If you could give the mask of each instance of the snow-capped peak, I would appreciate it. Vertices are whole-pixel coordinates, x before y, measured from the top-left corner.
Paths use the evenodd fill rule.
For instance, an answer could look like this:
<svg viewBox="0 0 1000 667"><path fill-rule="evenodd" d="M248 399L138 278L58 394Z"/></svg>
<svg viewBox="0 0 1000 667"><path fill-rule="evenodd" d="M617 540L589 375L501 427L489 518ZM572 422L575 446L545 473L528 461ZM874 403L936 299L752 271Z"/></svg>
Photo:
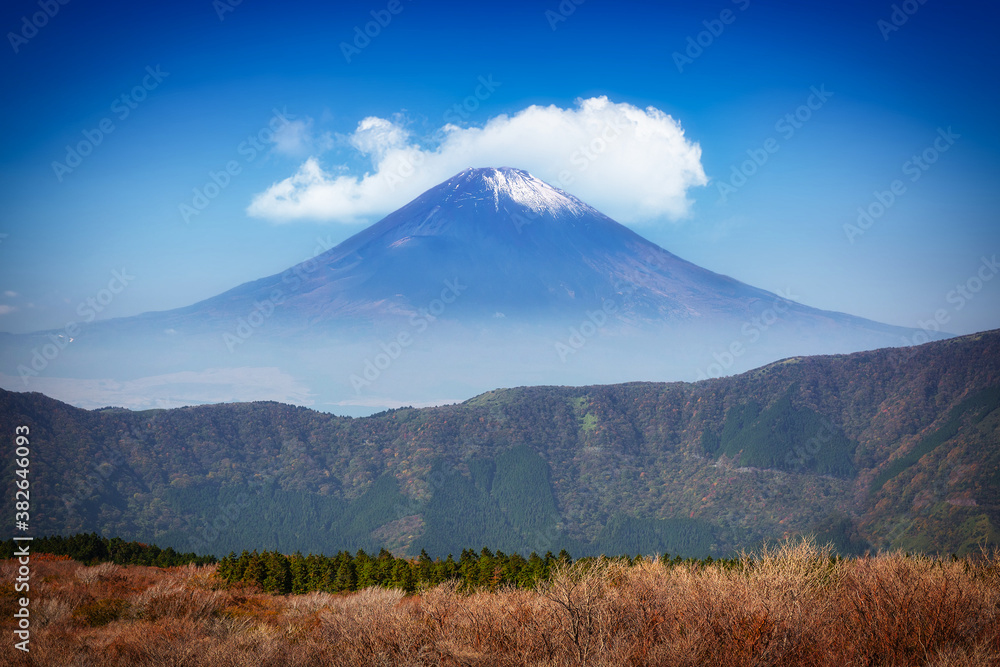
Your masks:
<svg viewBox="0 0 1000 667"><path fill-rule="evenodd" d="M452 192L459 193L467 197L471 196L481 200L492 199L497 211L501 209L506 200L522 205L537 213L545 211L553 213L562 213L567 212L578 216L592 213L593 209L575 197L546 183L523 170L509 167L499 168L468 168L451 179Z"/></svg>

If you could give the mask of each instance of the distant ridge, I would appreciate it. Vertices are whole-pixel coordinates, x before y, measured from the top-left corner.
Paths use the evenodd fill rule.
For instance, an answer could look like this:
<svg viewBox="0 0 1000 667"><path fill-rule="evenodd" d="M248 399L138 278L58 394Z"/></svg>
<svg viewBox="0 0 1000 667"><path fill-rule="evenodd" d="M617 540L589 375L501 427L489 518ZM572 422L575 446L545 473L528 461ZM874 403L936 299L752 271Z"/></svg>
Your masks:
<svg viewBox="0 0 1000 667"><path fill-rule="evenodd" d="M790 359L735 376L694 383L634 383L585 387L525 387L493 390L455 405L421 409L401 408L354 420L269 401L134 412L118 409L83 411L37 393L0 392L0 430L30 425L37 469L33 490L36 535L91 531L214 555L254 548L333 554L343 549L446 556L476 543L518 553L569 550L573 555L666 552L688 556L728 553L789 535L814 533L846 554L881 548L966 554L1000 542L1000 330L908 348Z"/></svg>

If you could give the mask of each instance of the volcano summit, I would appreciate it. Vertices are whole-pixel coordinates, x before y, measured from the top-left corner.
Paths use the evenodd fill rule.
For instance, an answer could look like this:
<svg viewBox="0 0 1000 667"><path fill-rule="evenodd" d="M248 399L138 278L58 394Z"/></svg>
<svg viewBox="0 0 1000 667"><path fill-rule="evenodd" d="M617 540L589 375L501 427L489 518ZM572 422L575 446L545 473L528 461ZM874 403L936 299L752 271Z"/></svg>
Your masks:
<svg viewBox="0 0 1000 667"><path fill-rule="evenodd" d="M0 337L3 387L15 390L36 390L87 408L110 404L143 407L237 400L274 399L356 414L399 405L422 405L465 398L496 387L530 384L589 384L641 380L687 380L733 373L790 356L849 352L905 344L918 332L843 314L818 310L694 265L657 246L574 197L516 168L466 169L333 248L282 273L256 280L185 308L93 323L41 371L30 366L34 351L47 344L53 332Z"/></svg>

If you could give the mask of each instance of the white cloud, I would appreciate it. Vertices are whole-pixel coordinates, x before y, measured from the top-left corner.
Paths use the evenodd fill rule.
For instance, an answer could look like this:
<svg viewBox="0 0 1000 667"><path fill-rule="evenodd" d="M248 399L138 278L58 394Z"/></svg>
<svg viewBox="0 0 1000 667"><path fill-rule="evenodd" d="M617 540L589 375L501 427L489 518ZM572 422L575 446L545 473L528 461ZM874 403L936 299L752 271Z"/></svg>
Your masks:
<svg viewBox="0 0 1000 667"><path fill-rule="evenodd" d="M274 145L274 151L283 154L295 157L300 157L316 152L323 152L333 146L333 138L328 132L317 137L313 133L313 123L312 119L288 121L282 124L275 130L271 141Z"/></svg>
<svg viewBox="0 0 1000 667"><path fill-rule="evenodd" d="M389 120L376 117L367 117L360 122L357 129L349 138L350 144L361 153L372 157L374 163L382 163L390 152L406 149L409 136L405 130L395 123Z"/></svg>
<svg viewBox="0 0 1000 667"><path fill-rule="evenodd" d="M687 139L678 121L654 107L641 108L600 97L577 100L575 108L531 106L514 114L494 117L481 127L462 128L448 124L438 130L434 147L424 147L409 134L399 119L364 118L347 141L352 148L372 161L374 171L360 175L351 174L345 165L325 170L315 156L308 158L294 174L255 196L247 210L250 215L280 222L307 219L353 223L389 213L435 185L467 167L511 166L524 169L545 181L567 191L623 223L682 218L689 213L688 189L708 183L701 164L701 146Z"/></svg>
<svg viewBox="0 0 1000 667"><path fill-rule="evenodd" d="M16 311L16 308L12 306L0 304L0 315L5 315Z"/></svg>
<svg viewBox="0 0 1000 667"><path fill-rule="evenodd" d="M11 298L17 297L19 295L14 291L8 290L4 292L4 296Z"/></svg>

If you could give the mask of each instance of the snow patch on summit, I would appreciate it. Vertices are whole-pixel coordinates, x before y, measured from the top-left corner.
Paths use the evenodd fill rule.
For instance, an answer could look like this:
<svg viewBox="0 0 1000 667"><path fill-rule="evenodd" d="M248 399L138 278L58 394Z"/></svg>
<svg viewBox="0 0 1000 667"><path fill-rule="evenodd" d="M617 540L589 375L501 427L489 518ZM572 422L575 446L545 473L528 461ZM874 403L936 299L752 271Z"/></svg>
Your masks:
<svg viewBox="0 0 1000 667"><path fill-rule="evenodd" d="M579 216L595 213L594 209L571 195L553 187L523 170L506 167L498 168L467 169L458 176L467 181L481 180L484 197L491 195L497 211L501 209L503 200L508 200L526 207L537 213L545 211L552 213L568 213Z"/></svg>

